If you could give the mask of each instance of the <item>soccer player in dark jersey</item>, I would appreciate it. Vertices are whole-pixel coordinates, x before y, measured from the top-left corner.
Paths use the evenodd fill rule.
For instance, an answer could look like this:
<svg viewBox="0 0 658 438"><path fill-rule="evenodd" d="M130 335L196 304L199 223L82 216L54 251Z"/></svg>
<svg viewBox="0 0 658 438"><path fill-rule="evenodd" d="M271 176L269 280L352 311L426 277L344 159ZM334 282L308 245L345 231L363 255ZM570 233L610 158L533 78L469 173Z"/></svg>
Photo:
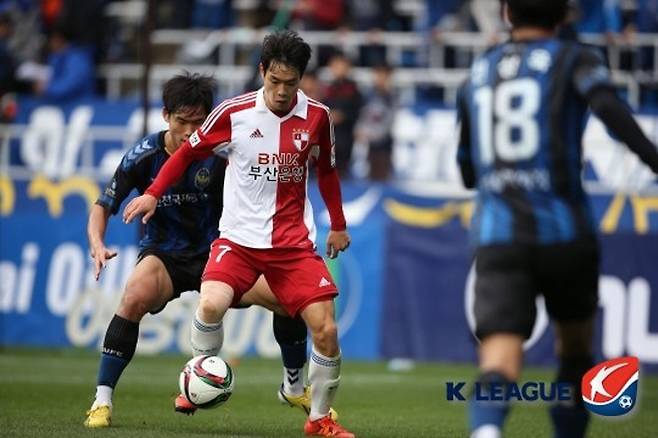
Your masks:
<svg viewBox="0 0 658 438"><path fill-rule="evenodd" d="M568 0L505 0L506 14L512 25L511 40L492 48L474 60L469 77L458 95L458 114L461 124L458 160L465 186L477 189L477 208L472 222L471 239L476 249L475 319L479 345L480 386L490 392L493 384L505 385L519 379L523 357L522 343L530 336L536 316L535 297L539 292L544 296L548 312L555 325L556 347L559 369L556 380L572 384L572 402L553 405L550 410L556 437L582 437L589 421L580 392L580 377L593 365L592 334L598 296L599 251L593 219L581 181L582 139L588 108L622 141L658 174L658 151L637 125L627 107L615 93L608 69L598 52L577 43L560 41L554 37L567 9ZM475 438L500 436L508 407L507 403L471 401L469 405L470 429Z"/></svg>
<svg viewBox="0 0 658 438"><path fill-rule="evenodd" d="M147 312L156 313L162 310L170 300L177 298L184 291L199 290L201 277L208 257L210 243L218 237L217 220L222 208L222 192L226 161L218 156L214 155L206 159L193 162L180 180L160 199L157 210L152 219L145 227L137 263L126 285L118 308L108 327L104 341L98 375L96 396L85 423L88 428L107 427L111 425L112 394L121 374L132 358L137 346L139 323ZM165 84L163 90L163 116L168 125L168 130L150 135L141 140L125 154L111 181L90 212L88 227L88 236L97 280L105 264L118 254L105 246L104 237L109 217L117 213L121 204L134 188L142 194L166 161L205 120L213 105L213 80L209 77L185 74L174 77ZM284 365L284 378L279 397L287 403L307 410L311 407L308 392L300 375L306 361L306 325L299 319L292 319L274 314L274 335L281 348ZM276 302L266 282L261 278L243 299L241 305L257 304L270 308L276 307ZM180 406L177 401L176 411L190 414L196 409L192 406Z"/></svg>

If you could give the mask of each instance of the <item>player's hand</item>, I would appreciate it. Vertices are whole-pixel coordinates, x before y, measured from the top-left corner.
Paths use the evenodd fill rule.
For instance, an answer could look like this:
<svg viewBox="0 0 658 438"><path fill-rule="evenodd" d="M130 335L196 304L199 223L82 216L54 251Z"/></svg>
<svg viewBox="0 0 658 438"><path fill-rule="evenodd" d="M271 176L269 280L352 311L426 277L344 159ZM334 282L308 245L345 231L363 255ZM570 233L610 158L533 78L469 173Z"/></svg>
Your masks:
<svg viewBox="0 0 658 438"><path fill-rule="evenodd" d="M155 212L157 205L157 200L153 195L145 194L131 200L124 209L123 218L124 223L129 224L136 217L143 213L142 222L145 225Z"/></svg>
<svg viewBox="0 0 658 438"><path fill-rule="evenodd" d="M351 241L350 237L346 230L340 231L336 231L330 230L327 239L327 245L326 254L329 258L333 259L338 256L339 251L343 251L347 249L350 245Z"/></svg>
<svg viewBox="0 0 658 438"><path fill-rule="evenodd" d="M94 260L95 274L95 280L98 281L102 270L106 265L107 261L117 256L118 253L116 251L112 251L101 244L99 247L91 249L91 256Z"/></svg>

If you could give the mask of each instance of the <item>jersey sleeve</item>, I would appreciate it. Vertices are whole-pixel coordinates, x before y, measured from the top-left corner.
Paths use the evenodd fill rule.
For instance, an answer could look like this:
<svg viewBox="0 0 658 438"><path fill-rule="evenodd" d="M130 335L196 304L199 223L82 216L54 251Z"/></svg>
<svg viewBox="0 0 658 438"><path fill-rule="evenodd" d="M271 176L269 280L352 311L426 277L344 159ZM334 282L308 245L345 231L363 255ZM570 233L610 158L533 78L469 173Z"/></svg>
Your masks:
<svg viewBox="0 0 658 438"><path fill-rule="evenodd" d="M335 138L333 121L328 111L324 111L321 123L319 125L319 148L318 167L319 171L328 171L336 167L335 146Z"/></svg>
<svg viewBox="0 0 658 438"><path fill-rule="evenodd" d="M117 213L122 203L130 193L136 186L135 173L136 164L127 160L127 157L124 156L120 164L117 168L112 178L96 202L99 205L110 211L113 215Z"/></svg>
<svg viewBox="0 0 658 438"><path fill-rule="evenodd" d="M200 128L193 133L183 146L188 146L195 159L205 159L213 153L217 153L228 145L231 139L231 132L230 105L225 101L214 109L206 119Z"/></svg>
<svg viewBox="0 0 658 438"><path fill-rule="evenodd" d="M468 188L474 188L476 183L476 179L472 156L471 145L470 118L466 101L466 91L467 85L466 83L460 87L457 98L457 121L459 128L459 139L457 153L457 160L464 185Z"/></svg>
<svg viewBox="0 0 658 438"><path fill-rule="evenodd" d="M226 110L228 105L222 104L213 110L203 123L166 162L151 185L147 189L145 193L159 198L174 184L180 179L192 161L206 159L214 153L218 154L230 143L231 131L230 113Z"/></svg>
<svg viewBox="0 0 658 438"><path fill-rule="evenodd" d="M609 88L614 90L610 71L602 55L593 49L582 47L577 55L573 72L573 84L576 91L582 97L586 97L595 89L601 87Z"/></svg>

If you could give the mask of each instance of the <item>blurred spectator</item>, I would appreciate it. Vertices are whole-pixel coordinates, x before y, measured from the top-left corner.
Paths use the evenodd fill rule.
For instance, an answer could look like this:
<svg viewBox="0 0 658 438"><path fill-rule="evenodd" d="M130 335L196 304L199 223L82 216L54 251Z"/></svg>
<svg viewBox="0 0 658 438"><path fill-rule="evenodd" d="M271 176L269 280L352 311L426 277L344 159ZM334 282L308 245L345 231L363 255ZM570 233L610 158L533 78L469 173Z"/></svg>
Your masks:
<svg viewBox="0 0 658 438"><path fill-rule="evenodd" d="M578 33L605 33L608 43L615 43L617 35L622 31L621 10L619 0L578 0L579 12L579 18L577 27Z"/></svg>
<svg viewBox="0 0 658 438"><path fill-rule="evenodd" d="M397 100L392 87L392 68L384 63L373 68L373 89L367 97L359 117L355 130L357 143L366 144L368 148L369 176L372 181L383 181L389 179L391 172L391 159L393 140L391 131L397 108Z"/></svg>
<svg viewBox="0 0 658 438"><path fill-rule="evenodd" d="M193 8L190 7L190 0L157 0L156 21L156 28L161 29L187 29L191 27Z"/></svg>
<svg viewBox="0 0 658 438"><path fill-rule="evenodd" d="M39 60L45 39L43 36L41 14L38 6L34 1L28 0L0 0L0 9L9 19L10 32L7 42L8 48L13 58L17 65L30 61L35 62Z"/></svg>
<svg viewBox="0 0 658 438"><path fill-rule="evenodd" d="M321 83L319 79L315 70L307 70L301 80L300 85L300 89L309 97L316 100L320 101L324 101L324 96Z"/></svg>
<svg viewBox="0 0 658 438"><path fill-rule="evenodd" d="M56 26L52 31L48 40L49 53L48 58L48 66L50 70L50 78L45 81L39 81L34 84L34 92L52 102L61 103L92 96L95 88L95 75L93 59L89 49L72 43L70 32L62 26Z"/></svg>
<svg viewBox="0 0 658 438"><path fill-rule="evenodd" d="M336 30L344 25L345 11L344 0L295 0L287 4L294 4L291 17L290 28L297 30L324 31L329 31ZM317 46L315 53L315 58L318 66L323 66L327 64L330 57L334 50L336 41L329 40L326 45L322 44Z"/></svg>
<svg viewBox="0 0 658 438"><path fill-rule="evenodd" d="M9 48L9 41L12 30L12 24L8 13L4 12L0 12L0 124L8 122L14 118L16 106L11 94L14 90L15 86L15 62Z"/></svg>
<svg viewBox="0 0 658 438"><path fill-rule="evenodd" d="M8 13L0 12L0 98L5 94L13 90L14 88L15 62L9 47L9 42L12 31L12 24Z"/></svg>
<svg viewBox="0 0 658 438"><path fill-rule="evenodd" d="M344 4L343 0L298 0L295 4L293 11L293 17L296 27L300 27L305 30L334 30L343 24L344 16Z"/></svg>
<svg viewBox="0 0 658 438"><path fill-rule="evenodd" d="M91 54L95 63L103 59L110 35L108 35L104 11L108 0L62 0L60 11L53 28L61 29L65 29L69 40L78 47L88 50Z"/></svg>
<svg viewBox="0 0 658 438"><path fill-rule="evenodd" d="M56 25L59 16L60 16L63 5L63 0L40 0L40 10L43 23L44 27L44 30L49 31Z"/></svg>
<svg viewBox="0 0 658 438"><path fill-rule="evenodd" d="M349 170L354 140L354 128L362 103L362 98L355 81L350 78L351 62L343 53L336 52L330 59L328 65L332 78L326 89L324 102L331 110L331 114L334 124L336 148L336 165L341 177L346 178L350 176Z"/></svg>
<svg viewBox="0 0 658 438"><path fill-rule="evenodd" d="M196 28L213 29L222 29L233 26L234 22L232 0L194 0L192 19L192 27Z"/></svg>
<svg viewBox="0 0 658 438"><path fill-rule="evenodd" d="M625 31L627 35L627 39L632 42L636 33L650 33L648 34L658 33L658 0L636 0L636 10L632 22L626 27ZM639 56L638 67L644 70L651 71L654 65L654 51L652 47L644 47L639 50Z"/></svg>
<svg viewBox="0 0 658 438"><path fill-rule="evenodd" d="M386 61L386 48L383 44L382 39L382 31L388 31L399 30L400 26L396 21L394 12L392 2L385 0L354 0L346 3L346 15L345 24L351 29L357 31L370 31L369 38L370 44L360 47L359 54L359 65L364 66L371 66L382 63Z"/></svg>

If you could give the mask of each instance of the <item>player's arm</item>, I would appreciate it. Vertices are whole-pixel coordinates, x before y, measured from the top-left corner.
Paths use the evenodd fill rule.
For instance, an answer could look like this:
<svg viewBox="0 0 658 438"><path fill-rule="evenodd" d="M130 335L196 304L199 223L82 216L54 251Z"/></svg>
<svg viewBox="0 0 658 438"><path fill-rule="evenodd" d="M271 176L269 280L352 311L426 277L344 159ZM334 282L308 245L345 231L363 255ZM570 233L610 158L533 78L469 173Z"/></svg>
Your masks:
<svg viewBox="0 0 658 438"><path fill-rule="evenodd" d="M129 223L136 217L141 214L143 223L148 222L155 212L158 200L167 190L181 178L192 161L204 159L226 147L230 139L230 120L229 115L220 118L206 127L207 121L213 117L213 112L202 126L167 160L158 173L152 184L148 187L143 195L132 200L124 210L123 217L124 223Z"/></svg>
<svg viewBox="0 0 658 438"><path fill-rule="evenodd" d="M634 118L631 112L627 106L617 95L614 91L606 88L599 88L592 91L587 98L589 104L592 111L618 139L625 143L654 173L658 174L658 151L655 146L646 136Z"/></svg>
<svg viewBox="0 0 658 438"><path fill-rule="evenodd" d="M467 105L465 99L465 91L466 83L459 90L457 101L457 119L459 126L459 141L457 155L457 159L463 183L466 188L474 188L477 181L472 159L470 132L470 122Z"/></svg>
<svg viewBox="0 0 658 438"><path fill-rule="evenodd" d="M344 251L350 245L350 237L346 229L346 222L343 211L342 204L342 197L338 173L335 166L335 146L332 122L327 112L324 122L321 127L320 138L320 148L317 167L318 185L321 194L329 213L331 225L327 240L326 251L327 256L331 258L337 258L339 251Z"/></svg>
<svg viewBox="0 0 658 438"><path fill-rule="evenodd" d="M117 251L112 251L105 246L104 239L110 214L109 210L95 203L91 209L88 220L87 231L91 256L94 260L95 275L95 279L98 280L102 269L106 266L106 262L117 255Z"/></svg>
<svg viewBox="0 0 658 438"><path fill-rule="evenodd" d="M128 161L125 156L116 170L111 180L90 211L87 227L87 233L91 256L94 260L95 274L95 279L98 280L102 269L106 266L107 261L115 257L118 253L109 249L105 246L104 240L109 219L112 214L116 214L121 204L129 194L135 186L133 175L136 171L136 164Z"/></svg>
<svg viewBox="0 0 658 438"><path fill-rule="evenodd" d="M588 103L592 111L618 139L625 143L641 160L651 168L654 173L658 174L658 151L655 146L646 136L635 120L628 106L618 96L610 80L610 73L601 56L591 50L583 50L580 54L574 73L574 85L579 93Z"/></svg>

